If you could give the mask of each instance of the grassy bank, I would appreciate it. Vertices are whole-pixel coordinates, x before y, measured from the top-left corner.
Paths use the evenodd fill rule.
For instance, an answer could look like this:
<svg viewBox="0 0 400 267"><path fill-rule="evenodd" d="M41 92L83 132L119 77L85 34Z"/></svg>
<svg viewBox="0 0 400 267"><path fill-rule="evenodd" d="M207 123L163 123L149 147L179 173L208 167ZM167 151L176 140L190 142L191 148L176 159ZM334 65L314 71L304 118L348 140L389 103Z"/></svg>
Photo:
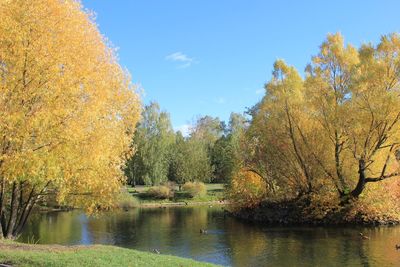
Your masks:
<svg viewBox="0 0 400 267"><path fill-rule="evenodd" d="M205 195L193 197L189 196L188 192L179 189L177 185L174 189L174 196L171 198L161 199L148 196L147 191L152 187L140 185L135 187L127 186L123 192L116 196L116 200L118 208L126 209L142 207L153 207L176 206L186 206L209 205L223 205L228 203L224 199L224 184L206 184L207 191ZM38 203L38 210L45 212L48 211L65 211L73 209L75 207L61 206L54 199L50 198L43 202Z"/></svg>
<svg viewBox="0 0 400 267"><path fill-rule="evenodd" d="M152 253L139 251L111 246L96 245L94 246L71 246L69 247L57 245L32 245L0 240L0 264L5 264L13 266L72 266L91 266L95 267L108 266L169 266L173 267L178 266L216 266L211 264L198 262L188 259L165 255L159 255Z"/></svg>
<svg viewBox="0 0 400 267"><path fill-rule="evenodd" d="M227 203L223 201L224 197L223 190L224 192L224 184L206 184L207 191L206 195L191 198L184 190L179 191L178 186L175 190L174 197L169 199L158 199L149 197L146 193L150 187L145 186L127 187L128 192L135 198L139 206L146 207L160 206L187 205L201 205L218 204L222 204Z"/></svg>

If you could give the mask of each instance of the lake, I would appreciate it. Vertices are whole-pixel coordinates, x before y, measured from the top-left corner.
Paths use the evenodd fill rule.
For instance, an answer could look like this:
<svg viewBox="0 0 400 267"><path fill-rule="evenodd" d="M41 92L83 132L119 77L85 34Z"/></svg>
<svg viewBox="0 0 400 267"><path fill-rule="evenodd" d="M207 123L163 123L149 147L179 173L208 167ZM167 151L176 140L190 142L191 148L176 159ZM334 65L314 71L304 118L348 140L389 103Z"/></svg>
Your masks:
<svg viewBox="0 0 400 267"><path fill-rule="evenodd" d="M264 225L247 223L226 215L220 206L215 207L181 207L159 208L140 208L127 211L109 212L103 213L95 217L87 217L81 211L61 212L55 212L33 215L20 239L25 242L37 242L43 244L61 244L65 245L88 244L108 244L145 251L159 250L163 254L169 254L229 266L400 266L400 250L395 250L395 245L400 243L400 227L382 227L376 228L354 227L272 227ZM207 234L201 234L199 229L207 229ZM361 232L370 239L364 239L360 236Z"/></svg>

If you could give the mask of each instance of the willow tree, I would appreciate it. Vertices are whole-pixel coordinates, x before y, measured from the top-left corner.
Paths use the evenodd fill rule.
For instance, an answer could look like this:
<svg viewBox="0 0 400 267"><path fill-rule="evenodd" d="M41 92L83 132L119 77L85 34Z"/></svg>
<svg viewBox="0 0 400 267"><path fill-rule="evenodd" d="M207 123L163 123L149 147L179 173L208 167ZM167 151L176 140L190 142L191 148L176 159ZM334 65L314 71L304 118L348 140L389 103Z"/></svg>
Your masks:
<svg viewBox="0 0 400 267"><path fill-rule="evenodd" d="M345 46L341 35L337 34L328 36L327 40L323 43L319 54L313 58L313 62L307 69L306 85L311 105L315 111L312 118L318 121L324 134L330 153L329 162L319 161L320 165L328 177L331 178L341 196L350 196L356 198L362 194L367 184L381 181L399 176L398 152L400 147L400 38L398 34L384 35L377 47L370 44L364 45L358 50L350 45Z"/></svg>
<svg viewBox="0 0 400 267"><path fill-rule="evenodd" d="M246 167L253 169L265 177L267 183L272 193L282 193L287 197L307 194L313 190L313 179L315 176L315 170L310 163L311 156L302 142L297 130L300 126L304 132L310 128L305 113L304 82L294 67L287 66L282 60L277 60L274 65L274 69L271 81L265 85L266 94L259 105L253 109L252 114L253 118L249 129L246 133L246 143L244 157Z"/></svg>
<svg viewBox="0 0 400 267"><path fill-rule="evenodd" d="M21 0L9 1L1 0L0 5L0 208L1 235L7 238L13 238L19 234L37 201L49 194L55 194L58 201L84 207L90 212L101 206L112 206L113 195L119 190L124 177L121 171L121 165L126 155L130 153L129 145L139 114L139 100L130 82L130 78L118 64L113 50L99 32L91 15L85 11L78 0Z"/></svg>
<svg viewBox="0 0 400 267"><path fill-rule="evenodd" d="M396 34L383 36L380 43L375 46L370 44L364 45L357 49L350 45L345 45L341 34L330 35L320 48L320 52L312 58L312 62L306 69L306 75L304 80L294 68L280 60L275 63L272 80L266 85L266 94L263 99L253 111L253 120L247 135L248 165L259 169L261 165L267 169L266 179L268 184L277 185L283 194L288 193L306 195L317 194L330 196L335 195L345 203L351 198L356 199L365 192L368 184L375 184L370 190L379 190L379 185L383 180L399 177L400 139L400 37Z"/></svg>

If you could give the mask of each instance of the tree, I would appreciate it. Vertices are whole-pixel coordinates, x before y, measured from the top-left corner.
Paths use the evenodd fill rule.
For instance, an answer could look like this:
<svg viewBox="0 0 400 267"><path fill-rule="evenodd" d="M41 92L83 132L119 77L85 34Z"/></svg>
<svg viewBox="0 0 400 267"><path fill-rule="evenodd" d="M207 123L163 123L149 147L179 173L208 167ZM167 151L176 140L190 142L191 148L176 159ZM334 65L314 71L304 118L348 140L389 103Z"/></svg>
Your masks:
<svg viewBox="0 0 400 267"><path fill-rule="evenodd" d="M321 45L319 54L312 59L312 63L306 69L305 80L300 76L294 67L286 65L281 59L274 64L273 78L266 86L266 94L260 103L252 111L253 116L250 128L246 133L246 151L245 164L261 173L269 186L276 189L282 194L303 195L310 196L318 194L328 197L335 195L340 198L342 203L347 203L349 199L357 199L364 193L367 184L376 183L399 176L400 112L399 84L400 62L400 37L396 34L384 36L376 47L370 44L361 46L358 50L350 45L345 46L341 34L328 35L327 40ZM379 186L369 187L373 191L379 190Z"/></svg>
<svg viewBox="0 0 400 267"><path fill-rule="evenodd" d="M197 119L190 135L192 137L203 141L208 148L209 149L211 149L212 145L223 135L225 126L224 123L219 120L219 118L214 118L210 116L205 116Z"/></svg>
<svg viewBox="0 0 400 267"><path fill-rule="evenodd" d="M130 184L135 185L139 182L149 185L154 185L159 184L168 180L169 163L169 158L170 150L174 140L174 133L171 124L169 114L165 112L160 111L160 106L154 102L144 107L142 114L142 118L138 126L134 137L133 144L136 150L135 154L127 163L126 173L129 178L128 180Z"/></svg>
<svg viewBox="0 0 400 267"><path fill-rule="evenodd" d="M303 81L295 69L286 65L282 60L275 61L273 75L271 81L265 86L266 94L260 103L255 106L251 111L252 119L250 127L246 132L244 150L242 154L245 167L255 170L263 176L269 188L270 193L289 196L294 196L306 194L312 191L312 181L314 176L313 169L308 163L309 156L300 144L293 122L301 123L303 118L303 114L302 110L305 106L303 93L304 93Z"/></svg>
<svg viewBox="0 0 400 267"><path fill-rule="evenodd" d="M129 76L118 65L113 49L109 47L97 28L91 15L83 11L80 1L70 0L17 0L0 2L0 181L0 234L7 238L14 238L20 233L37 201L49 194L56 194L58 201L85 207L90 213L100 206L105 207L112 205L115 193L119 191L124 177L120 167L124 159L130 152L129 145L139 113L139 100L131 84Z"/></svg>
<svg viewBox="0 0 400 267"><path fill-rule="evenodd" d="M214 145L212 149L211 158L211 163L213 167L214 171L213 176L213 182L220 182L229 181L231 177L232 173L234 169L235 161L233 148L231 144L231 138L229 137L223 136L217 140Z"/></svg>
<svg viewBox="0 0 400 267"><path fill-rule="evenodd" d="M192 137L185 139L179 131L176 136L176 140L171 158L170 173L170 180L177 182L178 184L182 184L186 182L201 181L206 182L210 181L212 174L212 168L210 160L207 149L202 140Z"/></svg>
<svg viewBox="0 0 400 267"><path fill-rule="evenodd" d="M186 171L184 167L186 154L185 152L186 148L185 139L183 136L181 131L177 131L175 135L175 141L171 148L169 156L170 160L169 168L168 173L168 180L173 181L179 184L184 184L186 181L187 174L190 171Z"/></svg>
<svg viewBox="0 0 400 267"><path fill-rule="evenodd" d="M216 141L212 147L211 160L214 171L214 182L229 182L232 178L234 173L238 171L240 167L241 162L240 157L240 144L242 136L244 132L247 127L246 119L243 115L236 113L231 113L228 127L225 134Z"/></svg>
<svg viewBox="0 0 400 267"><path fill-rule="evenodd" d="M362 46L358 51L351 46L344 47L342 35L329 35L327 41L322 44L320 53L313 59L313 63L308 69L306 83L310 95L315 95L311 99L313 106L319 113L316 119L320 122L321 130L330 139L328 141L334 157L329 160L334 163L334 167L319 164L333 181L340 195L358 198L363 192L367 183L373 183L382 181L386 179L399 176L399 164L396 156L400 142L400 129L399 125L400 115L399 81L400 63L400 38L398 34L394 34L383 36L380 43L375 47L371 44Z"/></svg>
<svg viewBox="0 0 400 267"><path fill-rule="evenodd" d="M190 140L198 146L202 144L204 148L198 151L205 149L209 164L210 164L209 170L213 173L206 179L214 182L219 174L215 172L216 168L222 166L214 166L215 161L215 157L213 156L214 150L214 146L219 139L223 137L226 129L225 123L221 121L218 117L214 118L210 116L206 116L202 117L199 117L195 123L191 133L190 134Z"/></svg>

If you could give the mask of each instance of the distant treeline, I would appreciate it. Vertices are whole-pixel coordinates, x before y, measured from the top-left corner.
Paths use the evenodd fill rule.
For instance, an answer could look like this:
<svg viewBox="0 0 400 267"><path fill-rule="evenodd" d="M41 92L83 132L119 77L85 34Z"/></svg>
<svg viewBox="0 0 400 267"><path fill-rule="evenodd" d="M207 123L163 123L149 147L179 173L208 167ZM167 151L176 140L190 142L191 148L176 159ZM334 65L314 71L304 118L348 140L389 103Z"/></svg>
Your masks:
<svg viewBox="0 0 400 267"><path fill-rule="evenodd" d="M191 127L188 136L184 136L180 131L174 132L169 115L166 111L161 111L158 103L153 102L143 108L141 120L137 127L132 144L135 154L127 161L125 171L129 184L134 186L139 184L150 185L156 185L171 181L181 184L190 181L196 181L222 183L230 180L239 163L238 151L240 142L240 138L246 127L246 120L243 114L232 113L228 123L210 116L199 117Z"/></svg>

